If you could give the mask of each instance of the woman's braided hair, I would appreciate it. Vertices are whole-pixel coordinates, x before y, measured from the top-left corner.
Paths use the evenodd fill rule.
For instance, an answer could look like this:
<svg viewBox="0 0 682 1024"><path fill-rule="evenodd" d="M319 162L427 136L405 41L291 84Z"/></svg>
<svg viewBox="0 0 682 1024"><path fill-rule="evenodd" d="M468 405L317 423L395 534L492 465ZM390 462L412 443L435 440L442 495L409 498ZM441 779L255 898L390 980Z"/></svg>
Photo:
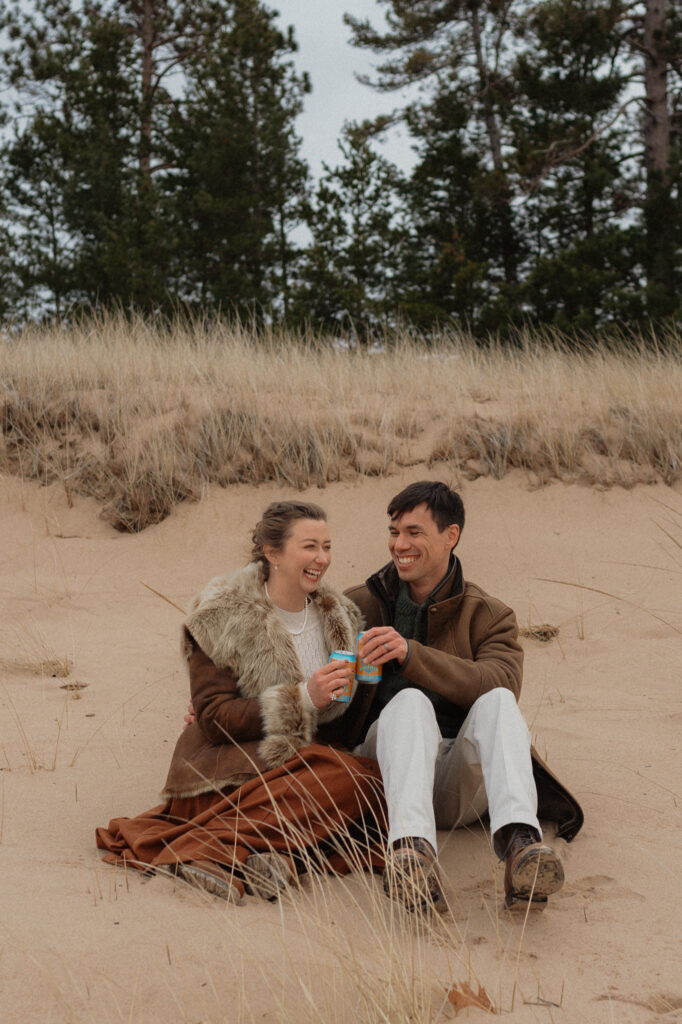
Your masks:
<svg viewBox="0 0 682 1024"><path fill-rule="evenodd" d="M252 533L252 541L251 562L261 562L264 579L269 579L271 566L265 554L265 547L281 550L292 531L294 523L299 520L308 519L326 521L327 517L325 511L319 506L313 503L293 501L272 502L265 510L260 521L256 525Z"/></svg>

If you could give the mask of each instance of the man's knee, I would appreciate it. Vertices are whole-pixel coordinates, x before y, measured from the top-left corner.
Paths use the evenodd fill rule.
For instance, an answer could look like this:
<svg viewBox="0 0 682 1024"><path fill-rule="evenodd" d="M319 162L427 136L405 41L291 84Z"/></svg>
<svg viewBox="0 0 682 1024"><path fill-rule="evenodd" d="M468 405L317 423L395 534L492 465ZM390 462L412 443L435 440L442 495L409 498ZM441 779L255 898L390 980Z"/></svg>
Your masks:
<svg viewBox="0 0 682 1024"><path fill-rule="evenodd" d="M502 687L498 687L487 692L478 697L474 704L474 707L481 708L500 708L504 710L510 709L519 710L515 696L511 690Z"/></svg>
<svg viewBox="0 0 682 1024"><path fill-rule="evenodd" d="M524 734L528 732L527 726L519 708L514 693L506 688L496 688L478 697L472 708L475 713L475 718L482 722L491 722L508 723L511 727L522 730Z"/></svg>
<svg viewBox="0 0 682 1024"><path fill-rule="evenodd" d="M393 714L423 716L433 717L435 721L435 711L432 703L422 691L413 687L409 687L401 690L391 699L381 712L380 719L384 716L388 717Z"/></svg>

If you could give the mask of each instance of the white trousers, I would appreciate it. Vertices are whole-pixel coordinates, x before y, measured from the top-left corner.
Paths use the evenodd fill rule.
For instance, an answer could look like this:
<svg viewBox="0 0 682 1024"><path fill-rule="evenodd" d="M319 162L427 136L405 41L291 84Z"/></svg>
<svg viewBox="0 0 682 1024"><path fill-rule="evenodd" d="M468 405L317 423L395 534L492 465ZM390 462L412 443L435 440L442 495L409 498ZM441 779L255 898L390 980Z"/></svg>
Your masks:
<svg viewBox="0 0 682 1024"><path fill-rule="evenodd" d="M541 832L537 816L537 795L532 769L529 732L512 692L498 687L476 699L455 739L442 739L437 723L434 706L419 689L405 688L390 701L370 728L364 741L353 752L378 760L383 779L389 818L389 843L408 836L425 838L436 850L436 829L450 829L478 821L487 810L496 853L500 856L505 852L497 841L498 830L511 823L528 824Z"/></svg>

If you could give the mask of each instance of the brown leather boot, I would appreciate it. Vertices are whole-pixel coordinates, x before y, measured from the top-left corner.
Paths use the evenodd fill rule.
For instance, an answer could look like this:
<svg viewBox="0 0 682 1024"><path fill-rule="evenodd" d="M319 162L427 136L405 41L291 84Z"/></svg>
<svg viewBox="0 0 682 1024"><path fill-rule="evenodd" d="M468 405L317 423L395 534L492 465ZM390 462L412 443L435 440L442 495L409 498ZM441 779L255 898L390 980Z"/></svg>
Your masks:
<svg viewBox="0 0 682 1024"><path fill-rule="evenodd" d="M534 828L523 824L512 824L502 829L502 839L506 847L504 856L505 862L505 903L508 908L516 907L527 908L530 902L532 908L542 909L547 905L548 896L558 891L564 883L564 873L560 858L552 848L541 841L540 836Z"/></svg>
<svg viewBox="0 0 682 1024"><path fill-rule="evenodd" d="M243 872L248 890L266 900L273 901L285 892L290 891L296 880L296 875L288 858L274 851L265 851L252 854L247 857L243 867Z"/></svg>
<svg viewBox="0 0 682 1024"><path fill-rule="evenodd" d="M231 871L212 861L193 861L177 864L177 875L191 885L234 904L240 904L244 897L244 887L242 882L235 878Z"/></svg>
<svg viewBox="0 0 682 1024"><path fill-rule="evenodd" d="M429 842L420 837L407 837L394 842L387 853L383 879L384 892L391 898L401 903L411 912L419 911L424 912L434 911L440 914L447 913L448 905L440 881L436 854Z"/></svg>

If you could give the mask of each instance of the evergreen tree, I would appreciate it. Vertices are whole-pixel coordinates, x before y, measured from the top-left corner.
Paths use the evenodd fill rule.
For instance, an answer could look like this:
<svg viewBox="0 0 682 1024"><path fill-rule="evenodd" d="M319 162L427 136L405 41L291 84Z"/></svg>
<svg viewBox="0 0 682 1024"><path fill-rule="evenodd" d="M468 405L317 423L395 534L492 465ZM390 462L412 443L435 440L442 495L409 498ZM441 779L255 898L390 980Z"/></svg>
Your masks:
<svg viewBox="0 0 682 1024"><path fill-rule="evenodd" d="M274 25L274 15L254 0L234 0L229 19L217 26L207 50L189 61L186 70L187 85L184 102L176 105L169 127L169 150L176 172L166 179L168 207L176 241L174 268L175 288L193 303L253 313L268 308L279 316L287 315L292 272L298 256L288 234L301 216L307 185L307 167L298 156L299 141L294 132L294 121L302 107L302 97L309 89L308 77L295 75L289 56L297 48L290 30L286 35Z"/></svg>
<svg viewBox="0 0 682 1024"><path fill-rule="evenodd" d="M397 169L374 151L368 136L368 125L347 124L338 146L345 161L334 168L324 165L324 173L309 205L307 222L313 238L304 255L292 318L302 323L309 322L334 333L353 336L363 344L382 331L400 315L399 297L396 292L396 278L406 238L401 221L400 204L403 182Z"/></svg>
<svg viewBox="0 0 682 1024"><path fill-rule="evenodd" d="M356 43L384 56L373 86L387 91L418 84L420 96L393 117L407 122L421 156L408 188L413 237L403 275L404 305L422 326L448 315L465 319L472 325L491 329L520 318L554 323L564 328L593 328L611 320L670 316L679 313L682 264L682 205L680 191L680 85L682 73L682 12L675 0L548 0L530 5L503 0L380 0L387 11L387 31L379 32L364 21L346 17Z"/></svg>
<svg viewBox="0 0 682 1024"><path fill-rule="evenodd" d="M506 320L515 307L524 242L516 226L513 202L515 188L508 156L508 124L515 98L514 80L510 72L514 26L524 5L514 0L383 0L387 13L388 31L378 32L367 22L345 16L353 32L353 43L388 56L378 67L378 79L370 84L384 92L418 85L420 94L391 120L404 120L417 144L420 161L414 172L410 190L410 210L415 229L406 272L406 304L422 326L436 319L453 316L488 324Z"/></svg>
<svg viewBox="0 0 682 1024"><path fill-rule="evenodd" d="M408 123L419 140L420 159L406 188L407 211L411 225L411 243L407 246L401 271L402 305L408 318L425 331L444 320L455 319L465 326L476 326L485 331L506 325L516 316L519 265L525 249L524 238L510 218L516 219L510 200L509 174L500 174L486 162L485 147L480 143L481 126L471 122L468 100L456 91L441 90L428 108L408 113ZM513 257L513 275L508 279L503 254ZM513 234L513 247L508 244Z"/></svg>
<svg viewBox="0 0 682 1024"><path fill-rule="evenodd" d="M13 316L19 316L21 312L21 289L16 266L13 256L13 240L8 225L6 210L0 198L0 322Z"/></svg>
<svg viewBox="0 0 682 1024"><path fill-rule="evenodd" d="M64 175L56 159L55 130L50 118L39 113L33 117L30 128L19 136L5 155L4 168L4 191L6 199L6 224L10 223L13 253L12 268L20 283L22 309L36 311L44 307L51 313L61 316L72 285L70 240L67 234L63 209Z"/></svg>
<svg viewBox="0 0 682 1024"><path fill-rule="evenodd" d="M677 294L680 280L682 211L679 201L679 142L675 144L675 92L669 88L682 57L681 34L665 16L665 4L655 0L629 5L618 0L551 0L535 7L515 70L524 99L517 108L515 145L525 186L529 232L534 244L525 295L535 317L564 326L593 327L610 319L628 320L671 315L679 308ZM657 8L657 32L651 26L653 7Z"/></svg>
<svg viewBox="0 0 682 1024"><path fill-rule="evenodd" d="M641 315L642 308L635 256L636 235L631 210L637 198L632 127L627 98L628 68L619 66L618 10L615 4L606 5L588 0L548 0L536 6L524 27L523 48L516 61L515 72L520 98L513 116L513 143L519 176L522 213L529 250L523 293L526 316L540 322L554 324L563 330L594 328L608 320Z"/></svg>
<svg viewBox="0 0 682 1024"><path fill-rule="evenodd" d="M296 78L284 58L294 47L293 38L277 32L259 0L130 0L69 3L64 0L34 0L31 10L14 0L4 19L8 42L2 55L6 81L17 94L16 130L1 155L8 174L4 193L14 222L21 275L38 303L52 297L45 310L61 315L66 303L113 304L150 311L170 308L178 301L244 304L269 302L282 293L292 252L286 233L305 181L306 168L296 157L297 144L291 129L305 83Z"/></svg>
<svg viewBox="0 0 682 1024"><path fill-rule="evenodd" d="M138 28L125 6L94 3L72 5L62 0L36 0L31 11L16 2L6 18L10 42L3 55L8 81L18 96L14 136L5 148L5 159L10 169L8 191L18 229L17 241L27 287L39 296L49 292L53 301L47 311L62 315L65 302L132 305L152 310L165 296L163 247L157 222L156 198L151 187L144 137L144 83L140 89L138 74L143 61Z"/></svg>

